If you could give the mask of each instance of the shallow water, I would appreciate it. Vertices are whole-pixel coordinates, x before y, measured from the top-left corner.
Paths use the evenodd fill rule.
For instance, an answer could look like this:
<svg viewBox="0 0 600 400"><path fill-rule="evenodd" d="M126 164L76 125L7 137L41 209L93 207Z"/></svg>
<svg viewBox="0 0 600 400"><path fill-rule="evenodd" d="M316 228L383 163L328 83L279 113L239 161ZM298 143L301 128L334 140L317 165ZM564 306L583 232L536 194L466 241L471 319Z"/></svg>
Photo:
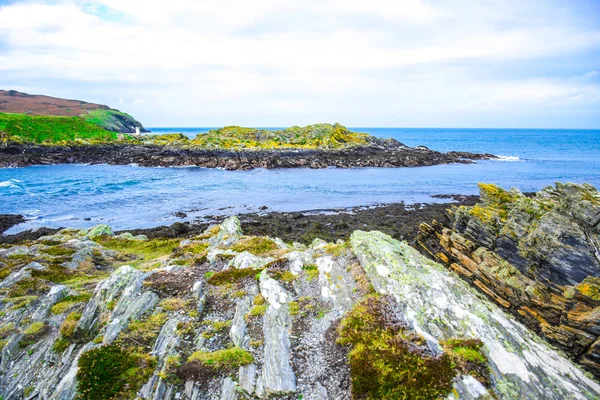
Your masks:
<svg viewBox="0 0 600 400"><path fill-rule="evenodd" d="M440 151L456 150L493 153L507 157L499 161L483 161L469 165L444 165L428 167L404 168L327 169L321 170L306 169L235 171L195 168L145 168L133 166L79 165L36 166L24 168L0 169L0 213L18 213L30 218L27 222L11 229L8 233L41 226L57 227L64 226L84 227L106 222L118 229L149 227L183 220L172 215L181 210L191 219L253 211L264 205L271 210L292 211L339 208L403 201L407 203L443 201L429 197L436 194L477 194L477 182L491 182L507 188L515 186L524 191L538 190L557 181L587 182L600 187L600 131L439 129L353 128L382 137L392 137L410 146L421 145ZM192 136L207 128L192 128L184 133Z"/></svg>

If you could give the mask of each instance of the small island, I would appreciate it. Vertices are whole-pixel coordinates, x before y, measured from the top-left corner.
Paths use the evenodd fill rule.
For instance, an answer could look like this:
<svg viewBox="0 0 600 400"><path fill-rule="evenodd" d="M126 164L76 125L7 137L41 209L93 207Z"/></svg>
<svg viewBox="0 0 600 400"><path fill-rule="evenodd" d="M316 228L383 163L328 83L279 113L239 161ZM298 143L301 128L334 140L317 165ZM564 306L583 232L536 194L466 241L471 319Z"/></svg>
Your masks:
<svg viewBox="0 0 600 400"><path fill-rule="evenodd" d="M0 168L72 163L124 165L133 164L149 167L158 166L193 166L234 170L246 170L255 168L400 167L425 166L454 163L471 163L475 160L495 158L490 154L477 154L465 152L442 153L420 146L411 148L393 139L382 139L367 134L354 132L339 124L316 124L303 127L294 126L286 129L274 130L229 126L199 134L193 139L181 134L139 134L146 131L140 123L127 114L104 106L85 103L74 111L71 101L43 96L46 109L26 108L28 97L41 97L5 90L0 108ZM55 107L48 107L49 99L54 99Z"/></svg>

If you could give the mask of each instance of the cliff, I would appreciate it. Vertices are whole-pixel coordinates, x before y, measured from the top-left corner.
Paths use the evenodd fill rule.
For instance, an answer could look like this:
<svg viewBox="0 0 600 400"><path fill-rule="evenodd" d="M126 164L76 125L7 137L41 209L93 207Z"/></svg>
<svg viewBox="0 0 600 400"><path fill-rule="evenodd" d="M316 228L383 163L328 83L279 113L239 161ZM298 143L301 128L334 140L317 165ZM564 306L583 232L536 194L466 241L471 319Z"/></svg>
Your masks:
<svg viewBox="0 0 600 400"><path fill-rule="evenodd" d="M531 198L514 189L506 191L494 185L480 184L481 203L471 207L460 207L450 211L450 223L446 226L434 220L431 225L423 224L417 240L418 245L432 257L457 273L506 310L550 342L565 351L573 358L596 374L600 375L600 270L600 194L590 185L563 184L557 183L555 187L547 187Z"/></svg>
<svg viewBox="0 0 600 400"><path fill-rule="evenodd" d="M503 399L585 399L600 396L600 386L578 368L495 305L479 296L469 285L442 266L422 256L416 250L379 232L354 232L348 242L327 243L317 239L311 245L289 244L275 238L243 235L239 220L234 216L190 239L154 239L128 234L116 235L105 225L83 230L67 229L31 242L4 246L0 251L1 343L0 396L8 400L24 398L61 399L85 398L204 399L278 398L283 399L396 398Z"/></svg>
<svg viewBox="0 0 600 400"><path fill-rule="evenodd" d="M128 114L109 108L108 106L81 101L64 99L41 95L32 95L12 90L0 90L0 113L13 114L23 114L29 116L50 116L73 117L81 117L86 121L97 125L109 131L124 133L134 133L137 127L142 132L147 132L141 124Z"/></svg>

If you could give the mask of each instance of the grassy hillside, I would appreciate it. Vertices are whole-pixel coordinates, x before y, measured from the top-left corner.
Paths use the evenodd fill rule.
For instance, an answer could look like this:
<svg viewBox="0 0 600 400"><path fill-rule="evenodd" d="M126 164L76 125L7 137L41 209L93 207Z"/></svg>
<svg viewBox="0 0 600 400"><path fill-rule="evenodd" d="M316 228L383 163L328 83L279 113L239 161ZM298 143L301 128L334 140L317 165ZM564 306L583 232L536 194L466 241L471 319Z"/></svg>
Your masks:
<svg viewBox="0 0 600 400"><path fill-rule="evenodd" d="M138 127L142 132L146 131L141 124L128 114L117 110L109 109L95 109L79 116L81 116L86 121L100 126L107 130L115 132L135 132L135 128Z"/></svg>
<svg viewBox="0 0 600 400"><path fill-rule="evenodd" d="M117 136L116 132L111 132L95 124L86 121L79 117L32 116L20 114L4 114L0 113L0 138L4 141L9 139L24 142L33 142L37 143L48 142L72 141L76 139L90 139L103 141L110 140L115 140Z"/></svg>

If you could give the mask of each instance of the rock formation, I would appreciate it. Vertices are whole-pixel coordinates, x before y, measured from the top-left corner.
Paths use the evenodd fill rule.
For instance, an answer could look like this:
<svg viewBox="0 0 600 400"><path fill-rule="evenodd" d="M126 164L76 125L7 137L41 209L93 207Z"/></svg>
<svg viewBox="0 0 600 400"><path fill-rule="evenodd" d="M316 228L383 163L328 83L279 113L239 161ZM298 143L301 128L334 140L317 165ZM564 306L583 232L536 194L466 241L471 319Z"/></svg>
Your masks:
<svg viewBox="0 0 600 400"><path fill-rule="evenodd" d="M506 191L494 185L480 184L481 203L471 207L461 206L450 211L450 223L446 226L434 220L431 225L423 224L417 239L418 245L433 258L457 273L500 306L550 342L557 346L595 374L600 377L600 254L600 194L590 185L563 184L557 183L555 187L547 187L532 197L525 196L516 189Z"/></svg>
<svg viewBox="0 0 600 400"><path fill-rule="evenodd" d="M278 398L283 399L342 399L354 397L489 399L585 399L600 396L600 385L495 304L485 299L453 273L410 247L380 232L354 232L348 242L327 243L317 239L309 246L285 243L276 238L243 235L238 218L232 217L191 239L154 239L125 233L116 236L107 225L84 230L66 229L24 244L4 245L0 250L0 346L0 396L6 400L26 398L53 399L91 398L206 399Z"/></svg>

